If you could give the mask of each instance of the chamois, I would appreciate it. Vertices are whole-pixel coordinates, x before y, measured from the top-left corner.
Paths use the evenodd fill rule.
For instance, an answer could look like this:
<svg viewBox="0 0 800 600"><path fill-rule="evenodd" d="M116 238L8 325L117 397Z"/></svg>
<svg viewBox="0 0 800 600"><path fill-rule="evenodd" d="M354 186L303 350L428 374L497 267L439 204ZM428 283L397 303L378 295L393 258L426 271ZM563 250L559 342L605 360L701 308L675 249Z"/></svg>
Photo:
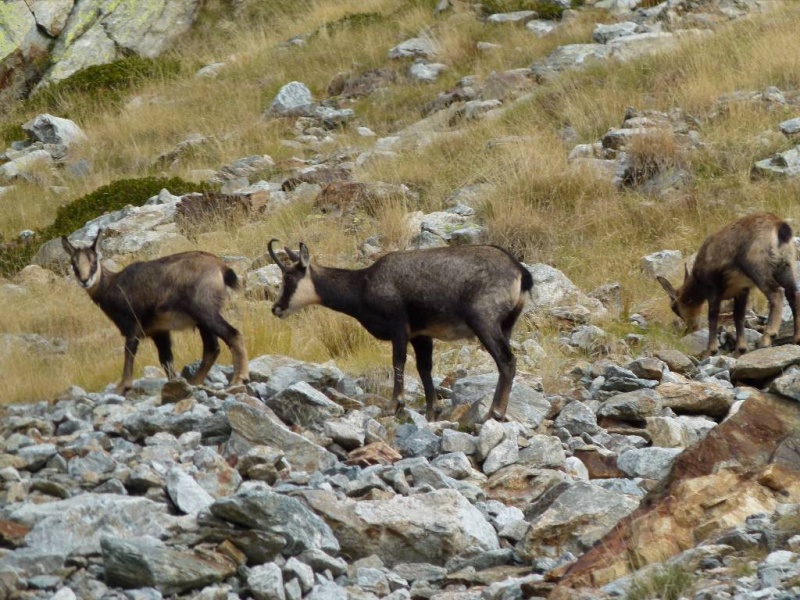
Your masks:
<svg viewBox="0 0 800 600"><path fill-rule="evenodd" d="M269 254L283 272L283 283L280 296L271 310L280 319L310 305L318 304L356 318L375 338L392 341L394 379L391 409L397 412L402 406L403 377L409 341L414 349L417 367L425 392L427 420L433 420L435 393L431 375L433 338L451 341L477 336L497 364L499 378L489 415L500 420L504 418L516 368L516 360L509 342L511 332L533 285L532 276L524 266L503 249L495 246L465 246L395 252L383 256L369 267L353 270L325 267L310 263L308 247L300 242L299 253L284 248L293 265L288 266L279 259L273 248L274 238L268 245Z"/></svg>
<svg viewBox="0 0 800 600"><path fill-rule="evenodd" d="M226 288L238 288L238 279L234 271L219 258L209 253L195 251L176 254L150 261L133 263L118 272L111 272L102 266L98 243L102 229L88 248L75 248L65 236L61 238L63 247L69 256L75 276L90 297L116 325L125 339L125 356L122 378L115 391L122 395L132 387L134 358L141 338L150 337L156 346L161 364L170 379L175 378L170 331L197 327L203 342L203 357L198 369L190 381L193 385L202 383L220 353L219 337L229 346L233 356L234 370L231 385L241 385L249 376L246 349L242 335L221 316L220 311L227 295Z"/></svg>
<svg viewBox="0 0 800 600"><path fill-rule="evenodd" d="M717 328L721 301L733 297L737 355L748 351L744 334L744 319L750 289L756 287L764 293L769 303L769 315L764 333L757 343L758 347L769 347L779 330L781 321L782 295L786 297L792 312L794 324L794 343L800 342L800 329L795 272L795 248L792 242L793 234L790 225L773 214L757 213L741 218L707 237L698 252L691 273L685 267L684 282L677 291L663 276L657 279L669 296L672 310L686 322L688 332L699 328L698 319L703 303L708 301L708 316L709 338L706 355L714 355L718 350Z"/></svg>

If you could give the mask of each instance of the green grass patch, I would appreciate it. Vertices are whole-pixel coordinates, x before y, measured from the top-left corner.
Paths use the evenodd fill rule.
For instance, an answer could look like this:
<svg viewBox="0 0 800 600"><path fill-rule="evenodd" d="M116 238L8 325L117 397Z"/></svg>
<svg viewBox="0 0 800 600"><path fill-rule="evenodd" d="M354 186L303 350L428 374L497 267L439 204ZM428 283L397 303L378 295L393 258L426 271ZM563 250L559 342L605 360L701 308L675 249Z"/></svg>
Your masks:
<svg viewBox="0 0 800 600"><path fill-rule="evenodd" d="M65 79L47 86L35 93L26 103L26 108L40 112L44 111L57 112L63 117L67 116L68 104L65 100L72 97L80 97L82 101L101 102L105 105L114 105L122 99L124 94L142 82L157 80L166 80L175 78L181 70L181 63L176 59L166 56L150 59L137 56L131 56L108 64L91 66L77 72Z"/></svg>
<svg viewBox="0 0 800 600"><path fill-rule="evenodd" d="M141 206L150 198L166 188L175 195L181 195L192 192L206 192L211 190L210 185L192 183L177 177L169 178L146 177L137 179L122 179L101 187L94 191L59 208L54 221L51 225L37 231L34 244L0 247L0 276L11 276L29 264L43 243L68 234L82 227L88 222L106 213L119 210L128 205Z"/></svg>
<svg viewBox="0 0 800 600"><path fill-rule="evenodd" d="M642 577L638 577L634 579L630 589L626 595L624 600L678 600L690 587L695 579L693 575L675 564Z"/></svg>

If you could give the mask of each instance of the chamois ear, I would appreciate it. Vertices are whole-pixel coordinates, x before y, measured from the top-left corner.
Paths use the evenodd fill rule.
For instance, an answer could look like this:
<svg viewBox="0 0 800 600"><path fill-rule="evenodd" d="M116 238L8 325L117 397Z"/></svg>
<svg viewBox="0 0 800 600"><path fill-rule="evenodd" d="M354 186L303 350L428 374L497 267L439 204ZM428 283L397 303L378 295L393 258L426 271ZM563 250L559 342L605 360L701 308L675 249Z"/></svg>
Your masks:
<svg viewBox="0 0 800 600"><path fill-rule="evenodd" d="M308 267L310 260L308 247L305 244L301 242L300 247L299 259L301 267L306 268Z"/></svg>
<svg viewBox="0 0 800 600"><path fill-rule="evenodd" d="M100 240L103 236L105 232L105 228L99 228L96 236L94 240L91 245L91 250L96 253L98 253L97 247Z"/></svg>
<svg viewBox="0 0 800 600"><path fill-rule="evenodd" d="M298 253L291 249L287 246L284 246L284 250L287 255L292 262L295 263L299 262L300 259Z"/></svg>
<svg viewBox="0 0 800 600"><path fill-rule="evenodd" d="M668 280L661 276L657 276L657 279L671 300L675 300L677 297L677 293L672 285Z"/></svg>
<svg viewBox="0 0 800 600"><path fill-rule="evenodd" d="M71 258L76 251L75 247L71 244L69 240L65 235L61 237L62 246L67 254L68 254Z"/></svg>

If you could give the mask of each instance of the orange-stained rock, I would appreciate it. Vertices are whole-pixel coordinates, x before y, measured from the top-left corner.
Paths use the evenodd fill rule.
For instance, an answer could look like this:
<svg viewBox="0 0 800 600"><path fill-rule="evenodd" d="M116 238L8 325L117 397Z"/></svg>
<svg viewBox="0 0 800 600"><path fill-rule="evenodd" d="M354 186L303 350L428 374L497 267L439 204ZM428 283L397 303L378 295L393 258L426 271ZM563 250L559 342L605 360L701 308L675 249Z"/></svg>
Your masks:
<svg viewBox="0 0 800 600"><path fill-rule="evenodd" d="M800 496L800 404L774 395L754 392L737 413L709 432L707 437L684 451L678 458L670 476L642 502L642 506L622 521L566 571L550 598L574 598L576 588L601 586L647 564L662 561L698 544L723 529L742 524L747 516L759 512L773 512L778 503L799 503Z"/></svg>
<svg viewBox="0 0 800 600"><path fill-rule="evenodd" d="M387 465L392 464L403 458L400 454L390 446L382 441L378 441L352 451L348 456L347 464L365 467L378 464Z"/></svg>

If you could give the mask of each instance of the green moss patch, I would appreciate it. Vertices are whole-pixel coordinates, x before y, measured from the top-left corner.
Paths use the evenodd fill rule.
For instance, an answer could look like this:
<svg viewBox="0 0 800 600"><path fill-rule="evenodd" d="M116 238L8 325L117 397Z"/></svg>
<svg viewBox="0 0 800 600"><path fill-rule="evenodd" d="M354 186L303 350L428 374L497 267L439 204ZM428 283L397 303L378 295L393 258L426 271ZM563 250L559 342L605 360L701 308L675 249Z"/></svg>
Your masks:
<svg viewBox="0 0 800 600"><path fill-rule="evenodd" d="M177 177L171 178L146 177L135 179L122 179L101 187L94 191L59 208L52 224L36 232L35 242L27 245L10 244L0 245L0 276L10 277L29 264L41 245L50 240L69 234L85 225L85 223L106 213L119 210L128 205L141 206L150 198L165 188L175 195L181 195L192 192L209 192L212 188L206 184L195 184Z"/></svg>

